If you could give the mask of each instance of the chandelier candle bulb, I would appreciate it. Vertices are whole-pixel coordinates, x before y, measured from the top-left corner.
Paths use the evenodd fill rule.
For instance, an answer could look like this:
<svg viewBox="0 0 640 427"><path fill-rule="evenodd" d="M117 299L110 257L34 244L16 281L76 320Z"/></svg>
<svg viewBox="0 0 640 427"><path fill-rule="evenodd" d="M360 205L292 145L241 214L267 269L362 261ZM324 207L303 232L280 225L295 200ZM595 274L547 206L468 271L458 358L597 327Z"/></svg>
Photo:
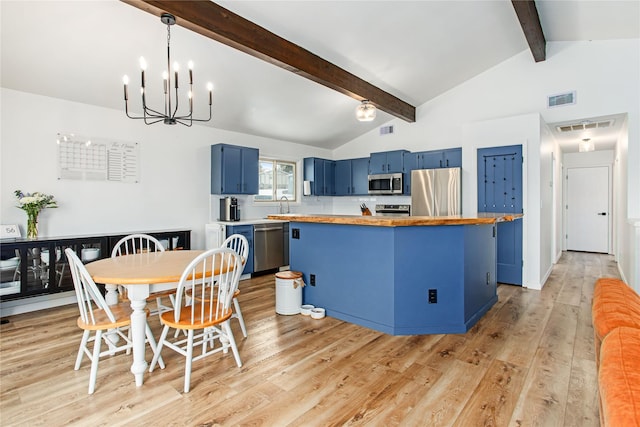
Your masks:
<svg viewBox="0 0 640 427"><path fill-rule="evenodd" d="M193 62L191 61L188 62L189 78L189 84L192 85L193 83L193 78L192 74L193 70Z"/></svg>
<svg viewBox="0 0 640 427"><path fill-rule="evenodd" d="M178 62L174 62L173 66L174 72L175 84L175 88L178 89L178 76L179 66Z"/></svg>
<svg viewBox="0 0 640 427"><path fill-rule="evenodd" d="M124 88L124 100L127 101L128 99L128 87L129 79L127 75L126 74L123 78Z"/></svg>
<svg viewBox="0 0 640 427"><path fill-rule="evenodd" d="M142 57L140 57L140 61L139 59L141 70L141 87L144 88L145 86L145 71L147 67L147 65L145 59Z"/></svg>

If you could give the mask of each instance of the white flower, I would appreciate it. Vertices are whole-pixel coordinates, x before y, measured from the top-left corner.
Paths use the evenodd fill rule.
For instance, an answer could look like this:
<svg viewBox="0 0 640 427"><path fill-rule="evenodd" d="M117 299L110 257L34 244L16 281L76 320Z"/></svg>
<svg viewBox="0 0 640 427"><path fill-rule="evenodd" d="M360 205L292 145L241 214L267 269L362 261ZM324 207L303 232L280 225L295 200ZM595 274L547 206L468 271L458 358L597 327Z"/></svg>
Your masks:
<svg viewBox="0 0 640 427"><path fill-rule="evenodd" d="M31 196L26 196L19 200L19 203L22 205L28 205L33 203L37 203L39 200L38 198Z"/></svg>
<svg viewBox="0 0 640 427"><path fill-rule="evenodd" d="M38 192L30 193L25 193L17 189L14 193L17 199L18 207L26 211L31 216L37 216L40 211L46 208L57 208L57 203L52 195L49 195Z"/></svg>

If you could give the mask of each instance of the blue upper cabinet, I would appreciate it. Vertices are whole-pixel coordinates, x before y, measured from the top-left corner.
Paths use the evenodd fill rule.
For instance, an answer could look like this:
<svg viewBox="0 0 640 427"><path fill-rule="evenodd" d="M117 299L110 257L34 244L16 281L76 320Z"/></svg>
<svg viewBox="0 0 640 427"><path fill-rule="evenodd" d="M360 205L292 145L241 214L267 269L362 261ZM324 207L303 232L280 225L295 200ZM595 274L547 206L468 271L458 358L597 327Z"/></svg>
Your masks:
<svg viewBox="0 0 640 427"><path fill-rule="evenodd" d="M432 169L437 168L462 167L462 152L461 148L455 148L453 149L439 150L410 153L414 158L414 167L411 169Z"/></svg>
<svg viewBox="0 0 640 427"><path fill-rule="evenodd" d="M323 160L324 178L324 195L330 196L335 194L335 161L327 160Z"/></svg>
<svg viewBox="0 0 640 427"><path fill-rule="evenodd" d="M387 152L371 153L369 164L369 174L403 173L404 155L409 152L406 150L396 150Z"/></svg>
<svg viewBox="0 0 640 427"><path fill-rule="evenodd" d="M455 167L462 167L462 148L454 148L452 149L427 151L411 153L406 153L404 157L404 194L410 194L411 180L411 170L444 168Z"/></svg>
<svg viewBox="0 0 640 427"><path fill-rule="evenodd" d="M352 195L368 195L368 174L370 158L357 158L355 159L351 159L352 183Z"/></svg>
<svg viewBox="0 0 640 427"><path fill-rule="evenodd" d="M317 196L331 196L335 195L335 172L336 162L329 160L318 158L304 158L304 181L311 181L311 194Z"/></svg>
<svg viewBox="0 0 640 427"><path fill-rule="evenodd" d="M403 169L403 194L407 195L411 195L411 171L419 168L417 167L418 157L419 153L412 153L408 152L404 154Z"/></svg>
<svg viewBox="0 0 640 427"><path fill-rule="evenodd" d="M335 195L338 196L352 195L352 163L350 159L336 161L335 172Z"/></svg>
<svg viewBox="0 0 640 427"><path fill-rule="evenodd" d="M241 194L259 194L259 150L251 148L243 148L241 154L241 162L242 166L241 179L241 187L242 191Z"/></svg>
<svg viewBox="0 0 640 427"><path fill-rule="evenodd" d="M226 144L217 144L211 146L211 194L258 194L258 176L259 150L253 148L243 147Z"/></svg>
<svg viewBox="0 0 640 427"><path fill-rule="evenodd" d="M441 167L447 168L458 167L462 167L462 148L455 148L453 149L448 149L443 151L443 166Z"/></svg>
<svg viewBox="0 0 640 427"><path fill-rule="evenodd" d="M368 176L369 158L359 158L355 159L350 159L340 160L335 162L335 196L364 195L368 195Z"/></svg>
<svg viewBox="0 0 640 427"><path fill-rule="evenodd" d="M436 151L429 151L418 154L418 158L417 163L418 169L424 169L443 168L443 160L444 156L442 150Z"/></svg>

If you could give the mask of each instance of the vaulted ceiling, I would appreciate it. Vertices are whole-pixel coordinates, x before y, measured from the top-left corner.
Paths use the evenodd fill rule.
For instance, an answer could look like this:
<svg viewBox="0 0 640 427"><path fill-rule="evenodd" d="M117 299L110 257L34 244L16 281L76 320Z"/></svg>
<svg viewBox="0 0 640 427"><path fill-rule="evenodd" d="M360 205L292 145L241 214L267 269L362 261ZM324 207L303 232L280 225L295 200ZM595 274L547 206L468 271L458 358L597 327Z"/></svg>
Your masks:
<svg viewBox="0 0 640 427"><path fill-rule="evenodd" d="M486 1L225 1L216 3L315 54L413 106L419 106L470 78L529 48L512 4L507 0ZM131 76L131 110L139 111L139 100L134 96L139 78L138 58L143 55L149 64L147 74L148 102L160 107L162 87L161 73L166 65L166 28L158 17L119 1L23 1L1 0L0 4L1 22L1 87L116 109L123 109L122 74ZM380 111L375 121L367 123L357 122L354 116L357 100L177 25L171 31L171 57L185 66L188 60L194 60L195 115L206 115L205 82L214 83L213 120L206 124L219 128L332 149L390 120L392 115ZM639 1L548 1L535 1L546 41L639 38Z"/></svg>

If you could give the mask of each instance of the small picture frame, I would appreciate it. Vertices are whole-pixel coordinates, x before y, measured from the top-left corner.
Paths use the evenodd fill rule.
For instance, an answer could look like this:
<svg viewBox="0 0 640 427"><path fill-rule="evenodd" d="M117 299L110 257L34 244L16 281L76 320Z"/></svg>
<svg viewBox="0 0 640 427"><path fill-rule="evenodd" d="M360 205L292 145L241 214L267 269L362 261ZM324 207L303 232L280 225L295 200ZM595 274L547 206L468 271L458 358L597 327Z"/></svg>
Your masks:
<svg viewBox="0 0 640 427"><path fill-rule="evenodd" d="M14 224L10 225L0 225L0 238L2 239L15 238L19 238L21 237L21 233L19 228L17 224Z"/></svg>

